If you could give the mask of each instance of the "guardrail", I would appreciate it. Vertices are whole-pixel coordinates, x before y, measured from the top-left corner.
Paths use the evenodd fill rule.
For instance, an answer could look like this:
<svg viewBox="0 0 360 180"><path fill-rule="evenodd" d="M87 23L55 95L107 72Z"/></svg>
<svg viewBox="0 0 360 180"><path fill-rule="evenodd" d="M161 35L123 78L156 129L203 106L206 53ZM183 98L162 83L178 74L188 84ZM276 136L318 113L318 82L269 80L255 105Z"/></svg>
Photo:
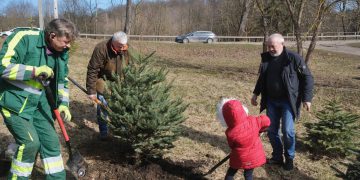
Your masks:
<svg viewBox="0 0 360 180"><path fill-rule="evenodd" d="M220 42L262 42L263 40L263 36L217 36L217 41ZM159 41L174 42L176 37L177 36L167 36L147 35L131 35L129 36L131 40L140 41ZM321 35L321 33L318 37L318 40L326 41L339 40L360 40L360 33L355 33L351 35ZM112 36L112 34L80 34L80 37L89 38L104 39L108 38ZM284 36L285 40L288 41L295 41L295 36ZM311 40L312 36L307 36L302 38L305 42Z"/></svg>

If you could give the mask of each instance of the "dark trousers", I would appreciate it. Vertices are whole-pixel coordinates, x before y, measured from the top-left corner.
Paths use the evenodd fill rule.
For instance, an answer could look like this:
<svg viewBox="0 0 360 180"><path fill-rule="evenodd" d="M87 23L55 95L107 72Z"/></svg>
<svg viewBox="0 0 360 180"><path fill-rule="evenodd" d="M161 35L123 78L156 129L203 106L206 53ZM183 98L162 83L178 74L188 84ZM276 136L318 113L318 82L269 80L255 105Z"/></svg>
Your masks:
<svg viewBox="0 0 360 180"><path fill-rule="evenodd" d="M225 178L225 180L233 180L235 175L238 170L239 169L234 169L230 167L229 168L227 171ZM244 174L243 172L245 179L246 180L252 180L253 178L253 170L255 169L244 169Z"/></svg>

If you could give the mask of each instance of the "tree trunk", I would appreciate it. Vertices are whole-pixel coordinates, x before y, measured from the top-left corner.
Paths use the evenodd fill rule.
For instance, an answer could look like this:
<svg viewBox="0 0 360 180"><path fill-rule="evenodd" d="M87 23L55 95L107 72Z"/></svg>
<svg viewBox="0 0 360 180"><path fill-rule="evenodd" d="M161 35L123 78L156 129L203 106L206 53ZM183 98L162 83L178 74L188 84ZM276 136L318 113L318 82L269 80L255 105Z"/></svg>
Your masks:
<svg viewBox="0 0 360 180"><path fill-rule="evenodd" d="M296 13L295 11L290 1L291 0L286 0L286 5L288 9L290 15L294 26L294 34L296 39L297 49L297 53L303 56L302 40L301 35L301 28L302 16L306 0L301 0L300 3L301 3L298 10L297 11L297 15L294 14Z"/></svg>
<svg viewBox="0 0 360 180"><path fill-rule="evenodd" d="M326 5L326 0L320 0L319 3L319 5L317 15L313 24L312 25L312 37L311 42L308 49L305 60L305 63L308 64L310 60L311 55L315 48L319 31L323 21L324 14L335 4L341 1L341 0L332 1L330 4Z"/></svg>
<svg viewBox="0 0 360 180"><path fill-rule="evenodd" d="M244 3L244 10L241 17L241 21L239 29L239 35L242 36L246 33L245 31L248 20L248 16L250 12L252 5L253 0L245 0Z"/></svg>
<svg viewBox="0 0 360 180"><path fill-rule="evenodd" d="M267 21L268 19L266 18L267 12L265 12L265 8L266 9L263 5L267 3L260 3L263 1L259 0L257 0L255 1L258 8L260 12L262 20L262 25L264 38L263 39L263 52L266 52L267 50L267 48L266 41L269 35L268 25Z"/></svg>
<svg viewBox="0 0 360 180"><path fill-rule="evenodd" d="M125 21L124 32L129 35L130 35L131 21L131 12L132 0L127 0L126 9L126 17Z"/></svg>

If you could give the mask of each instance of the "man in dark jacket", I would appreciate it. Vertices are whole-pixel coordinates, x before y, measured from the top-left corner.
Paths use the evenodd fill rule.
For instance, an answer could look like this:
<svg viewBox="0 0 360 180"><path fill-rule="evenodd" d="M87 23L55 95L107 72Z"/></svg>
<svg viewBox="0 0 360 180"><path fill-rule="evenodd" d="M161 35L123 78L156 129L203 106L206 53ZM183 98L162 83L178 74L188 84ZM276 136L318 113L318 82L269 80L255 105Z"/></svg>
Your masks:
<svg viewBox="0 0 360 180"><path fill-rule="evenodd" d="M293 161L295 154L295 130L294 126L295 118L298 118L300 113L300 106L303 102L303 107L308 111L310 110L312 97L313 97L313 78L310 71L301 56L284 48L284 39L282 35L278 34L272 34L267 41L268 52L261 54L262 59L259 71L259 75L253 94L251 101L252 105L257 106L257 98L261 93L260 112L267 108L267 114L272 122L268 130L268 136L273 149L272 158L268 160L268 164L279 164L284 165L285 170L293 170ZM280 121L281 123L284 144L282 143L280 133L279 135ZM285 165L283 161L283 153L285 157Z"/></svg>
<svg viewBox="0 0 360 180"><path fill-rule="evenodd" d="M87 70L87 74L86 85L89 99L94 100L99 99L106 107L107 103L103 96L104 91L105 87L105 80L114 80L112 75L115 73L120 75L122 67L128 64L128 53L127 51L128 47L127 43L128 39L126 34L120 31L115 33L109 40L104 41L97 44L94 50L91 58L88 65ZM108 139L108 130L106 121L107 115L98 104L97 109L97 116L99 127L100 135L100 139L104 140Z"/></svg>

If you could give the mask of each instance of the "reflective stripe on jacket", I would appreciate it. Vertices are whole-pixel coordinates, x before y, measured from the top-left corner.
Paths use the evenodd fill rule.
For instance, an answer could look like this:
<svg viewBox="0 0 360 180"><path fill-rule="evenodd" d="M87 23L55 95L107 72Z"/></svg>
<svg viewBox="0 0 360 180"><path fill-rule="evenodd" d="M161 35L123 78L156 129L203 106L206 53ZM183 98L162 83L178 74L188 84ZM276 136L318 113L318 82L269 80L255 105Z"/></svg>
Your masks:
<svg viewBox="0 0 360 180"><path fill-rule="evenodd" d="M33 113L36 109L43 91L43 87L37 80L33 79L34 68L44 65L51 67L55 73L55 77L51 81L50 85L55 95L55 101L59 104L63 104L68 106L69 101L68 82L66 78L68 73L68 69L67 65L68 61L68 52L56 53L50 56L46 54L46 44L43 31L25 30L27 31L19 31L12 34L6 39L0 52L0 106L7 109L12 112L17 114L21 117L28 119L31 119Z"/></svg>

